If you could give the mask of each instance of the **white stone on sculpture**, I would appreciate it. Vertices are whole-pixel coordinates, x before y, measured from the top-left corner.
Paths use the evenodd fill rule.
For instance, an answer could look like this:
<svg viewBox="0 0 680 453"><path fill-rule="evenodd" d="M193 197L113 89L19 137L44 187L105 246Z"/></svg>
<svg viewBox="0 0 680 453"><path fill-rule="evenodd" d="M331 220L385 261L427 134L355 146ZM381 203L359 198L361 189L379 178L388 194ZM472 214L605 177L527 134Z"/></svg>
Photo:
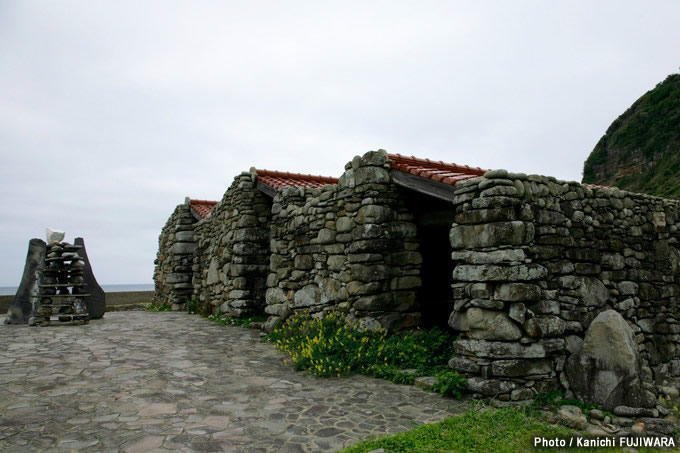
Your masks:
<svg viewBox="0 0 680 453"><path fill-rule="evenodd" d="M65 233L64 231L54 230L48 227L47 229L46 227L46 232L47 242L50 243L57 242L57 243L61 242L64 238L65 237Z"/></svg>

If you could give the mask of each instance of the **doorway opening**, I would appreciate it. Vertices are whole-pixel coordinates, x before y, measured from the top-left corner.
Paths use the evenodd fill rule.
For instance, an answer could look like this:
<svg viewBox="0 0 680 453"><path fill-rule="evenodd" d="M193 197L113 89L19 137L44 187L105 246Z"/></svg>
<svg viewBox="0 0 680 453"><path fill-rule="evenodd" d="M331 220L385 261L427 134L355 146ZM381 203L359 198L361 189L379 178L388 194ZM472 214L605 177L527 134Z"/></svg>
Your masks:
<svg viewBox="0 0 680 453"><path fill-rule="evenodd" d="M418 294L422 317L422 327L427 328L438 327L446 331L452 331L447 322L454 305L452 286L453 263L451 257L452 251L449 238L449 232L455 216L455 212L451 203L431 196L408 190L403 190L407 206L414 213L415 217L420 245L419 249L422 256L421 275L422 285Z"/></svg>

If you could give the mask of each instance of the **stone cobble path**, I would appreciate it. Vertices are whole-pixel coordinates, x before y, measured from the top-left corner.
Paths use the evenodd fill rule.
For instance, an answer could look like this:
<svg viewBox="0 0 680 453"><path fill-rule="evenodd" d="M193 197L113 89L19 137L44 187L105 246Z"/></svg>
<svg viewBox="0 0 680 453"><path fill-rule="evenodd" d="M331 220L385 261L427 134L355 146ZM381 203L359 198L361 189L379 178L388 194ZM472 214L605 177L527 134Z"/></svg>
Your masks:
<svg viewBox="0 0 680 453"><path fill-rule="evenodd" d="M108 312L103 319L80 326L54 324L45 328L0 325L0 452L51 451L143 452L154 451L241 452L289 452L334 451L369 436L400 432L421 424L434 422L466 409L466 405L416 388L362 376L343 378L320 378L296 371L271 344L261 343L258 331L234 327L222 327L200 317L179 313L140 312Z"/></svg>

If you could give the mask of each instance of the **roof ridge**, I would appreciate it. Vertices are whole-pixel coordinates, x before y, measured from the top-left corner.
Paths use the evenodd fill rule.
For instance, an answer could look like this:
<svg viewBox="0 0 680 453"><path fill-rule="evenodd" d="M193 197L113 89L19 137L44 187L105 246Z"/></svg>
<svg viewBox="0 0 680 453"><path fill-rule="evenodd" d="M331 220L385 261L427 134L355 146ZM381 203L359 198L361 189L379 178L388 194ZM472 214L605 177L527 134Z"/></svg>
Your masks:
<svg viewBox="0 0 680 453"><path fill-rule="evenodd" d="M218 203L218 201L204 200L197 199L193 199L189 198L190 204L203 204L214 205Z"/></svg>
<svg viewBox="0 0 680 453"><path fill-rule="evenodd" d="M414 156L404 156L400 154L388 154L389 158L394 161L394 165L398 165L400 162L404 164L426 165L428 167L435 169L463 172L467 174L472 174L482 176L488 171L478 167L472 167L465 165L461 165L453 163L446 163L442 161L435 161L425 158L418 158Z"/></svg>
<svg viewBox="0 0 680 453"><path fill-rule="evenodd" d="M306 174L285 172L263 169L255 169L255 173L259 176L264 176L286 178L299 179L311 181L334 183L338 183L338 178L326 176Z"/></svg>

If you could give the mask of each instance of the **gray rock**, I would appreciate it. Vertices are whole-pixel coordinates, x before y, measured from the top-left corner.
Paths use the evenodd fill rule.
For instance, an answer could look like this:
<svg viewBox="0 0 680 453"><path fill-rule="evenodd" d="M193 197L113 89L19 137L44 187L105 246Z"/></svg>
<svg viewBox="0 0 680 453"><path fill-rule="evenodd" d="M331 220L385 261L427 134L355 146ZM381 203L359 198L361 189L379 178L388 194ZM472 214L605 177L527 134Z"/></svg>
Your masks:
<svg viewBox="0 0 680 453"><path fill-rule="evenodd" d="M503 340L508 341L520 339L522 335L521 330L504 312L494 311L474 307L468 309L466 313L470 338L476 339L493 340Z"/></svg>
<svg viewBox="0 0 680 453"><path fill-rule="evenodd" d="M453 279L460 281L470 281L474 282L487 281L525 281L538 280L548 275L547 268L537 264L531 263L532 264L504 266L496 265L460 265L456 266L453 272Z"/></svg>
<svg viewBox="0 0 680 453"><path fill-rule="evenodd" d="M494 379L485 379L477 377L467 378L468 392L477 393L487 396L495 396L506 393L510 393L517 388L517 384L510 381Z"/></svg>
<svg viewBox="0 0 680 453"><path fill-rule="evenodd" d="M176 242L173 246L172 253L179 255L189 255L193 254L197 247L196 243L190 242Z"/></svg>
<svg viewBox="0 0 680 453"><path fill-rule="evenodd" d="M603 420L604 418L604 414L601 410L597 409L592 409L589 411L589 415L593 418L597 419L598 420Z"/></svg>
<svg viewBox="0 0 680 453"><path fill-rule="evenodd" d="M550 316L540 315L542 316L537 316L526 321L523 326L528 335L535 338L554 337L561 336L564 332L567 324L560 318L556 316Z"/></svg>
<svg viewBox="0 0 680 453"><path fill-rule="evenodd" d="M575 429L581 430L585 429L588 425L587 419L581 410L581 409L575 406L568 405L564 405L559 408L557 414L560 420L566 425Z"/></svg>
<svg viewBox="0 0 680 453"><path fill-rule="evenodd" d="M560 339L543 341L526 345L515 342L490 341L470 339L458 339L453 342L453 347L457 354L483 358L501 359L520 358L543 358L550 353L564 348L564 341Z"/></svg>
<svg viewBox="0 0 680 453"><path fill-rule="evenodd" d="M497 170L493 170L487 171L484 175L484 177L488 179L507 179L508 177L508 171L504 169L495 169Z"/></svg>
<svg viewBox="0 0 680 453"><path fill-rule="evenodd" d="M622 405L638 407L641 402L641 387L639 354L632 330L620 314L612 310L608 310L599 314L591 323L586 333L581 350L569 358L566 367L570 388L580 400L588 404L595 404L607 411Z"/></svg>
<svg viewBox="0 0 680 453"><path fill-rule="evenodd" d="M298 308L301 307L307 307L319 304L320 302L320 291L317 285L312 284L304 287L300 290L295 293L294 298L294 307Z"/></svg>
<svg viewBox="0 0 680 453"><path fill-rule="evenodd" d="M541 299L541 289L538 285L519 283L506 283L498 286L495 292L495 299L506 301L536 301Z"/></svg>
<svg viewBox="0 0 680 453"><path fill-rule="evenodd" d="M522 303L514 303L510 305L509 313L509 317L514 320L521 324L524 322L526 314L526 306Z"/></svg>
<svg viewBox="0 0 680 453"><path fill-rule="evenodd" d="M546 359L531 360L521 359L516 359L512 360L497 360L491 363L491 371L492 375L502 377L524 377L534 375L550 374L552 369L550 360Z"/></svg>

